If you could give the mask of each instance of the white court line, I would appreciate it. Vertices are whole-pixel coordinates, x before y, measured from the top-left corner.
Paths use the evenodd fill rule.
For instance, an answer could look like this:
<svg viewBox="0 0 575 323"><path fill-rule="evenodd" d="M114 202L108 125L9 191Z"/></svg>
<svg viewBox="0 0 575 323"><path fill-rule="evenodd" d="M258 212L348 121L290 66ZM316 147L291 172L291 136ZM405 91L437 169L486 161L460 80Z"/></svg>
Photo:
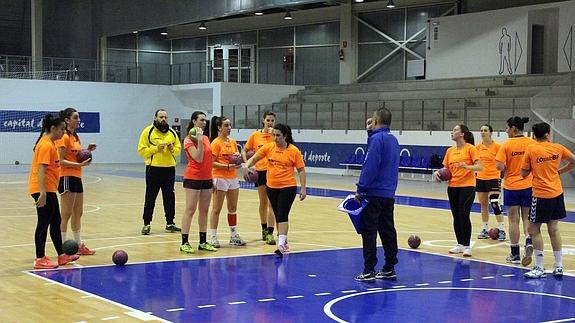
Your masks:
<svg viewBox="0 0 575 323"><path fill-rule="evenodd" d="M316 296L324 296L331 295L331 293L329 292L322 292L324 293L319 293L313 294Z"/></svg>
<svg viewBox="0 0 575 323"><path fill-rule="evenodd" d="M214 304L206 304L208 305L202 305L196 307L198 308L209 308L217 306Z"/></svg>
<svg viewBox="0 0 575 323"><path fill-rule="evenodd" d="M484 276L486 277L482 277L480 278L486 280L489 279L493 279L496 277L492 276Z"/></svg>
<svg viewBox="0 0 575 323"><path fill-rule="evenodd" d="M400 285L395 285L390 287L395 289L404 288L408 286Z"/></svg>
<svg viewBox="0 0 575 323"><path fill-rule="evenodd" d="M169 321L163 319L150 314L145 313L139 310L103 297L99 296L83 290L65 284L58 282L54 282L62 287L72 290L85 295L90 295L100 300L108 303L128 310L132 313L137 313L138 317L149 318L146 320L159 320L157 321L168 323ZM53 281L45 277L40 276L28 271L24 271L24 273L30 276L46 281L53 282Z"/></svg>
<svg viewBox="0 0 575 323"><path fill-rule="evenodd" d="M428 283L417 283L419 284L415 284L415 286L427 286L431 284ZM369 288L368 290L370 290Z"/></svg>
<svg viewBox="0 0 575 323"><path fill-rule="evenodd" d="M246 302L244 301L237 301L235 302L228 302L229 305L235 305L246 304Z"/></svg>
<svg viewBox="0 0 575 323"><path fill-rule="evenodd" d="M465 279L460 279L461 282L466 282L475 280L472 278L467 278Z"/></svg>
<svg viewBox="0 0 575 323"><path fill-rule="evenodd" d="M169 312L173 312L182 311L185 309L183 308L175 308L171 309L168 309L165 311Z"/></svg>
<svg viewBox="0 0 575 323"><path fill-rule="evenodd" d="M293 299L304 298L304 296L302 295L295 295L291 296L285 297L289 299Z"/></svg>
<svg viewBox="0 0 575 323"><path fill-rule="evenodd" d="M569 318L556 320L548 321L540 322L543 323L556 323L567 322L571 322L575 321L575 317L571 318Z"/></svg>
<svg viewBox="0 0 575 323"><path fill-rule="evenodd" d="M358 291L356 290L345 290L341 291L341 293L353 293Z"/></svg>
<svg viewBox="0 0 575 323"><path fill-rule="evenodd" d="M452 283L452 281L441 281L437 283L441 284L445 284Z"/></svg>
<svg viewBox="0 0 575 323"><path fill-rule="evenodd" d="M381 290L384 288L378 287L374 288L369 288L366 290L370 291L377 290Z"/></svg>
<svg viewBox="0 0 575 323"><path fill-rule="evenodd" d="M121 318L117 316L112 316L110 317L106 317L101 319L102 321L115 320Z"/></svg>
<svg viewBox="0 0 575 323"><path fill-rule="evenodd" d="M514 274L504 274L506 275L502 275L502 277L513 277L516 275Z"/></svg>
<svg viewBox="0 0 575 323"><path fill-rule="evenodd" d="M265 302L273 301L277 300L274 298L267 298L265 299L259 299L258 302Z"/></svg>

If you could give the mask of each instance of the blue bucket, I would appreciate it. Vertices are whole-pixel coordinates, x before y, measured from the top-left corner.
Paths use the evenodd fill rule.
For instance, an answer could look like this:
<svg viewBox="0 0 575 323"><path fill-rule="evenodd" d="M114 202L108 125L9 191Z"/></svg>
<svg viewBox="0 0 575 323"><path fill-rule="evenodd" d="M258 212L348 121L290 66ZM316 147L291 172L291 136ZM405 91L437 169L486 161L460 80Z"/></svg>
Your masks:
<svg viewBox="0 0 575 323"><path fill-rule="evenodd" d="M353 225L357 233L361 234L362 213L363 209L368 205L368 201L364 199L359 202L355 201L355 194L350 194L338 205L337 210L344 212L348 214Z"/></svg>

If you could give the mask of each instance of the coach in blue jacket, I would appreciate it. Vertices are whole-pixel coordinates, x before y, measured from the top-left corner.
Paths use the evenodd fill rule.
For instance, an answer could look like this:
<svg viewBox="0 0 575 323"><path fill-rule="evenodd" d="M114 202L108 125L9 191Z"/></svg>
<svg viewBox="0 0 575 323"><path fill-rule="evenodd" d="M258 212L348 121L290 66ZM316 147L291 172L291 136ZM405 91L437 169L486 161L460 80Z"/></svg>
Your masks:
<svg viewBox="0 0 575 323"><path fill-rule="evenodd" d="M358 281L374 281L378 279L396 279L396 273L394 267L398 263L397 256L398 249L396 231L394 225L394 201L398 180L398 174L400 154L400 148L397 138L389 131L392 117L390 110L380 107L366 123L368 134L367 152L365 160L357 186L356 200L366 198L369 202L363 211L361 232L363 243L364 270L354 278ZM376 273L375 268L377 261L377 252L376 245L378 232L382 241L385 257L385 264L381 270Z"/></svg>

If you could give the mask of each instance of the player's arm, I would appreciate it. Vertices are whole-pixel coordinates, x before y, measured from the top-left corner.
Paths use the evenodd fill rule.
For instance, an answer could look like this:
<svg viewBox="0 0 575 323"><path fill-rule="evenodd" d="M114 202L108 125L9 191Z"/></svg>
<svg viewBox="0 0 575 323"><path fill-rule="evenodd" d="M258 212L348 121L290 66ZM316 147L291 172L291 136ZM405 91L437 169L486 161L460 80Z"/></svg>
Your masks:
<svg viewBox="0 0 575 323"><path fill-rule="evenodd" d="M575 167L575 157L573 154L569 154L565 159L567 162L568 163L558 169L559 174L567 173L568 172L572 171Z"/></svg>

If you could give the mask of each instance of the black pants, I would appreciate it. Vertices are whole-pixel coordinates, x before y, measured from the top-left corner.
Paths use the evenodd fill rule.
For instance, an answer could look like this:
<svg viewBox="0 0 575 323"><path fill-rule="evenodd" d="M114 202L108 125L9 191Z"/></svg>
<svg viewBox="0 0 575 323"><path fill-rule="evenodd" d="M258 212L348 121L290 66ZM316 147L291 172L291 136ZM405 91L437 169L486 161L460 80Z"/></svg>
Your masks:
<svg viewBox="0 0 575 323"><path fill-rule="evenodd" d="M475 195L475 187L448 187L448 196L453 217L453 225L458 244L465 246L470 246L470 242L472 230L472 227L470 219L470 213Z"/></svg>
<svg viewBox="0 0 575 323"><path fill-rule="evenodd" d="M394 225L394 198L368 197L369 203L362 213L362 225L361 232L363 243L364 269L364 273L375 271L375 267L377 263L377 235L378 232L383 245L385 260L384 270L391 270L398 263L397 254L398 250L397 239L397 234Z"/></svg>
<svg viewBox="0 0 575 323"><path fill-rule="evenodd" d="M266 187L267 195L275 215L276 221L278 223L288 222L289 213L292 205L295 199L297 192L297 187L293 186L294 187L274 188Z"/></svg>
<svg viewBox="0 0 575 323"><path fill-rule="evenodd" d="M46 195L46 205L40 208L36 208L38 219L35 234L35 238L36 258L41 258L45 256L45 247L48 229L50 230L50 236L58 255L63 254L61 231L60 232L61 216L56 192L48 192ZM36 193L31 195L36 202L40 194Z"/></svg>
<svg viewBox="0 0 575 323"><path fill-rule="evenodd" d="M144 209L143 216L144 224L147 225L151 224L156 199L160 189L162 192L164 210L167 224L174 224L175 210L175 195L174 191L175 179L175 167L162 167L146 166L146 188Z"/></svg>

